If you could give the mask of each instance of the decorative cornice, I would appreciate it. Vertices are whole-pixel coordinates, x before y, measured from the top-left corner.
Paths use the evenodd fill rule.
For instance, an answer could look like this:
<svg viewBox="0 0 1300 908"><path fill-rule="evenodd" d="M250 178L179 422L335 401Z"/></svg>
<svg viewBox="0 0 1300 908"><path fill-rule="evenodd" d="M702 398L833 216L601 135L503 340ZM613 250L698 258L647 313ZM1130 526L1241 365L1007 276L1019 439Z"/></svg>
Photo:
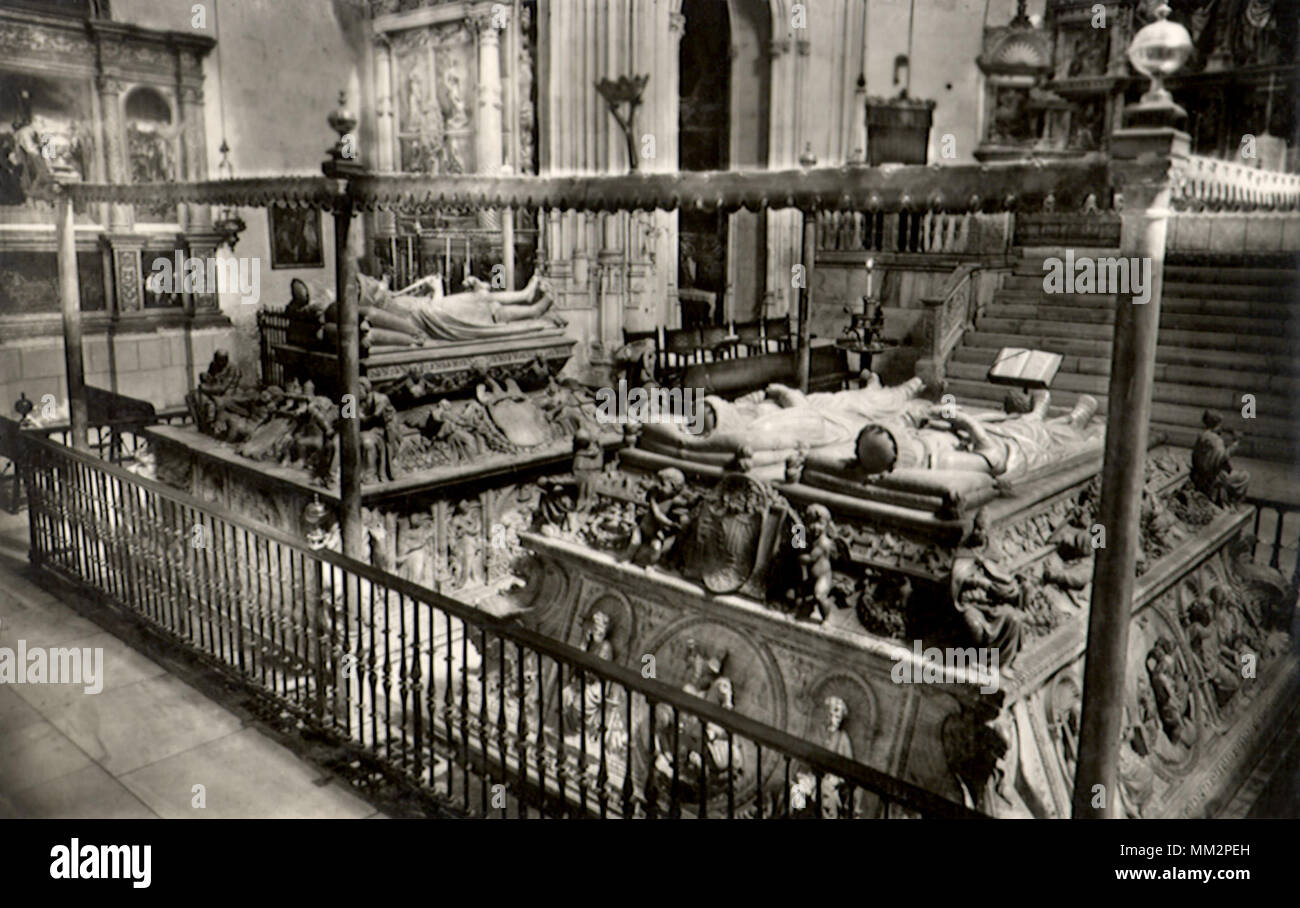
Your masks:
<svg viewBox="0 0 1300 908"><path fill-rule="evenodd" d="M58 192L64 192L78 202L106 202L116 204L178 204L182 203L234 205L244 207L267 207L277 205L291 207L316 207L329 211L339 201L342 184L324 177L304 176L300 177L276 177L167 183L112 184L98 183L63 183L49 194L51 198Z"/></svg>
<svg viewBox="0 0 1300 908"><path fill-rule="evenodd" d="M1059 202L1080 185L1105 185L1110 162L1105 155L1093 154L1051 164L1017 161L940 167L905 165L874 168L848 166L774 171L726 171L554 177L457 175L437 176L358 174L345 182L312 176L138 184L66 183L60 187L78 202L231 204L252 207L273 205L310 206L330 210L346 194L360 210L534 207L592 212L627 210L674 210L687 203L705 211L776 208L962 212L1011 209L1037 211L1050 193ZM1300 177L1174 155L1153 160L1115 161L1111 166L1126 181L1175 181L1175 192L1200 197L1209 191L1200 185L1231 186L1227 199L1236 206L1293 210L1300 206ZM1180 190L1179 178L1191 188Z"/></svg>

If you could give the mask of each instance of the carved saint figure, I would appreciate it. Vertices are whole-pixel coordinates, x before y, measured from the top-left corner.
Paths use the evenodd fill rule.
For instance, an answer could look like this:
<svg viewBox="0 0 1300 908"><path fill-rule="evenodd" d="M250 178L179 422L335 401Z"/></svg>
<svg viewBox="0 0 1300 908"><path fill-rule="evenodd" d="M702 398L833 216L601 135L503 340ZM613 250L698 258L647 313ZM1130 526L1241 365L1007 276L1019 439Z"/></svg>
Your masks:
<svg viewBox="0 0 1300 908"><path fill-rule="evenodd" d="M401 422L397 411L387 396L381 392L375 391L369 379L364 377L359 380L358 386L360 393L356 405L357 411L356 418L361 421L361 447L364 475L381 482L398 478L404 473L395 461L401 442Z"/></svg>
<svg viewBox="0 0 1300 908"><path fill-rule="evenodd" d="M1216 609L1210 597L1206 595L1199 598L1189 606L1187 614L1187 629L1193 655L1196 659L1219 707L1226 706L1241 686L1236 653L1221 633L1222 628L1215 613Z"/></svg>
<svg viewBox="0 0 1300 908"><path fill-rule="evenodd" d="M987 532L984 511L977 514L964 546L955 553L951 572L950 589L952 600L972 640L977 646L997 649L1000 666L1007 666L1017 654L1022 641L1023 625L1022 589L1016 577L1005 571L986 555Z"/></svg>
<svg viewBox="0 0 1300 908"><path fill-rule="evenodd" d="M396 549L396 566L399 576L423 586L430 587L434 586L432 545L436 536L436 523L431 513L416 511L398 522Z"/></svg>
<svg viewBox="0 0 1300 908"><path fill-rule="evenodd" d="M587 430L580 430L573 435L574 460L573 470L578 492L575 508L585 511L597 503L598 497L595 488L596 481L601 474L604 464L604 453L599 443Z"/></svg>
<svg viewBox="0 0 1300 908"><path fill-rule="evenodd" d="M1147 654L1145 662L1161 726L1167 738L1173 743L1191 747L1197 739L1197 728L1195 723L1191 688L1185 671L1179 663L1175 646L1168 638L1162 636L1157 639Z"/></svg>
<svg viewBox="0 0 1300 908"><path fill-rule="evenodd" d="M825 725L820 729L820 743L822 747L848 759L854 759L852 741L845 727L849 714L849 708L844 698L831 694L822 701L826 711ZM823 818L830 819L849 816L860 817L864 815L865 793L859 788L853 793L851 805L847 785L843 779L828 773L821 778L820 803ZM791 805L796 811L807 809L817 798L817 777L805 764L798 764L791 787Z"/></svg>
<svg viewBox="0 0 1300 908"><path fill-rule="evenodd" d="M1234 432L1222 428L1223 417L1215 411L1207 410L1202 413L1203 430L1197 438L1191 456L1191 480L1194 487L1217 505L1225 507L1235 506L1245 498L1249 481L1249 474L1242 471L1234 471L1230 459L1239 442Z"/></svg>
<svg viewBox="0 0 1300 908"><path fill-rule="evenodd" d="M599 747L603 704L607 743L614 744L607 736L617 728L621 734L623 710L617 707L621 700L616 687L605 683L597 677L588 676L585 685L579 683L578 675L574 673L568 679L562 697L565 713L566 729L574 733L585 732L592 747ZM615 657L615 649L609 638L611 623L608 613L595 608L588 616L581 648L601 659L612 661Z"/></svg>
<svg viewBox="0 0 1300 908"><path fill-rule="evenodd" d="M207 370L199 376L197 389L186 394L186 401L196 425L202 432L224 440L239 441L246 439L260 420L256 416L254 409L259 400L259 394L241 391L242 374L238 366L233 363L225 350L216 350Z"/></svg>
<svg viewBox="0 0 1300 908"><path fill-rule="evenodd" d="M1145 807L1154 793L1155 776L1154 771L1147 761L1150 749L1146 741L1146 733L1142 723L1132 721L1129 706L1123 708L1123 725L1118 756L1118 775L1120 802L1126 816L1130 818L1141 818Z"/></svg>

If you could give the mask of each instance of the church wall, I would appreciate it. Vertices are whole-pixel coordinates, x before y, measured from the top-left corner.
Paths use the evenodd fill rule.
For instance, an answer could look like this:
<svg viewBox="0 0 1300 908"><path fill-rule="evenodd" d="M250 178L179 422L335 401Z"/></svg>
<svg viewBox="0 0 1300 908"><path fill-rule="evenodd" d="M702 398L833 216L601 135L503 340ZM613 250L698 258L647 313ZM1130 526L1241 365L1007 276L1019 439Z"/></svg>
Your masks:
<svg viewBox="0 0 1300 908"><path fill-rule="evenodd" d="M317 174L334 137L325 119L337 105L339 90L349 90L349 107L358 111L363 54L359 25L346 5L316 0L240 0L206 5L206 28L194 30L218 39L218 46L206 60L204 92L209 176L217 176L223 132L230 146L230 159L237 177L277 174ZM258 374L258 341L256 314L260 306L281 307L288 301L292 278L304 279L316 300L334 293L333 223L328 214L322 218L322 267L271 269L267 210L243 208L238 211L247 227L232 254L258 260L261 297L256 305L243 303L237 293L220 293L220 309L235 325L227 343L247 378ZM113 5L114 19L148 27L179 30L193 30L193 3L150 0L118 0ZM197 349L193 364L196 373L207 367L209 355L201 358ZM222 249L217 258L229 258L232 252ZM218 82L218 60L224 85ZM222 127L223 100L226 126Z"/></svg>
<svg viewBox="0 0 1300 908"><path fill-rule="evenodd" d="M911 59L911 97L936 101L929 143L929 163L971 163L979 137L983 89L981 76L975 62L981 51L984 26L1003 26L1015 16L1017 0L987 0L988 12L984 21L986 0L916 0ZM906 54L910 0L871 0L869 4L867 64L867 95L894 98L902 87L893 83L895 55ZM952 159L941 158L943 135L953 134L956 156ZM1025 10L1029 16L1042 16L1045 10L1045 0L1030 0Z"/></svg>

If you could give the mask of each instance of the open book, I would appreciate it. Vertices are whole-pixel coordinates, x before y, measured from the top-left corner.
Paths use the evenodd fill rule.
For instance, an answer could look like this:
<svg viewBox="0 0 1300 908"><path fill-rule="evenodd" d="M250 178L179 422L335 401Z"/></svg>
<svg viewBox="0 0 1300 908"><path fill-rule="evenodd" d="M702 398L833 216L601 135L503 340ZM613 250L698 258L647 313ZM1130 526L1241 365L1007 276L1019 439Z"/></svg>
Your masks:
<svg viewBox="0 0 1300 908"><path fill-rule="evenodd" d="M996 384L1011 385L1029 388L1048 388L1054 379L1062 361L1062 355L1046 351L1006 347L1000 350L987 375L989 381Z"/></svg>

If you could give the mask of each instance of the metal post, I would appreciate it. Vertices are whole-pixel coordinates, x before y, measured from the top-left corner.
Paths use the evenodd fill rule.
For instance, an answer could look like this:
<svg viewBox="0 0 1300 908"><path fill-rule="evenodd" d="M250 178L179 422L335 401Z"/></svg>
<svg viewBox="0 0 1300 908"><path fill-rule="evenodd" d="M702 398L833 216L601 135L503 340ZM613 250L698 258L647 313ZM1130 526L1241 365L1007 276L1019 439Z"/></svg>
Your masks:
<svg viewBox="0 0 1300 908"><path fill-rule="evenodd" d="M88 418L86 401L82 341L81 311L77 268L74 212L71 198L63 193L58 200L56 228L59 288L62 316L66 373L71 429L71 441L74 449L88 451Z"/></svg>
<svg viewBox="0 0 1300 908"><path fill-rule="evenodd" d="M1095 818L1118 816L1117 774L1128 662L1128 638L1141 532L1140 519L1160 309L1172 163L1188 154L1189 135L1171 128L1119 130L1111 137L1117 190L1123 194L1121 256L1150 262L1150 301L1142 305L1126 297L1118 297L1111 362L1103 475L1098 519L1106 534L1106 545L1097 550L1094 565L1085 664L1078 765L1073 790L1073 816Z"/></svg>
<svg viewBox="0 0 1300 908"><path fill-rule="evenodd" d="M807 393L809 388L811 356L810 342L811 336L810 322L813 303L813 293L812 289L815 267L815 257L817 242L817 220L815 210L803 211L803 247L802 251L803 283L799 296L798 317L798 337L796 367L798 386L801 392Z"/></svg>
<svg viewBox="0 0 1300 908"><path fill-rule="evenodd" d="M360 440L360 347L359 302L357 294L349 291L349 280L354 264L350 253L348 239L353 213L351 199L342 199L334 213L335 262L338 327L338 391L344 406L351 404L353 417L340 419L340 492L341 504L340 523L344 555L365 561L364 534L362 519L362 464Z"/></svg>

